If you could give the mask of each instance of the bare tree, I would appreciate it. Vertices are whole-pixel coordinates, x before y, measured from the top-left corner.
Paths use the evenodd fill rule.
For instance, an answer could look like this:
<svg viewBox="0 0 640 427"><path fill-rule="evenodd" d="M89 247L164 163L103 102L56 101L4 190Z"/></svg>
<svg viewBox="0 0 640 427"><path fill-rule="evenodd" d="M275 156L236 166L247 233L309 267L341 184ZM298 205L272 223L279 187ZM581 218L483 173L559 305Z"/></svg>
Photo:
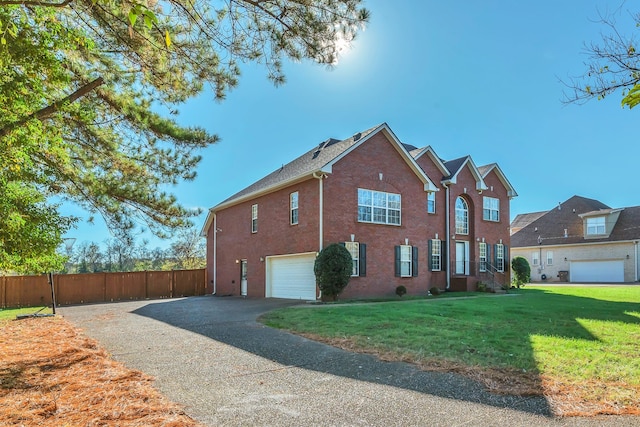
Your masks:
<svg viewBox="0 0 640 427"><path fill-rule="evenodd" d="M589 59L585 62L586 70L584 74L563 82L568 89L564 93L563 103L584 103L594 98L600 100L621 89L622 94L622 106L634 107L640 103L640 52L638 52L638 40L636 34L623 32L617 18L628 14L634 24L634 32L640 28L640 14L622 10L622 6L613 12L599 14L599 22L605 27L606 31L601 33L602 40L598 43L593 42L585 45L585 53Z"/></svg>

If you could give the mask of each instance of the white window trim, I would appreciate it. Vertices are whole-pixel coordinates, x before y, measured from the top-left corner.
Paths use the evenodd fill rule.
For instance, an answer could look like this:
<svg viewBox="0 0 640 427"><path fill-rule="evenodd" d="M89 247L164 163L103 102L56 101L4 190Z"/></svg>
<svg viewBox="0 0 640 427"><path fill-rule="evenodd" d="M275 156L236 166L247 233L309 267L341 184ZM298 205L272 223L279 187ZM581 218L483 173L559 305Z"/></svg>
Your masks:
<svg viewBox="0 0 640 427"><path fill-rule="evenodd" d="M360 249L359 246L359 242L345 242L345 248L350 252L353 262L352 272L351 277L358 277L360 274L360 264L359 253Z"/></svg>
<svg viewBox="0 0 640 427"><path fill-rule="evenodd" d="M500 221L500 200L497 198L487 196L483 196L483 220L487 221L498 222ZM495 219L493 218L492 213L495 214Z"/></svg>
<svg viewBox="0 0 640 427"><path fill-rule="evenodd" d="M469 210L468 203L461 197L457 197L455 203L454 212L455 210L455 230L456 234L467 235L469 234ZM465 207L464 210L458 208L458 200L462 201ZM463 213L463 222L459 222L459 212Z"/></svg>
<svg viewBox="0 0 640 427"><path fill-rule="evenodd" d="M539 255L539 251L533 251L532 254L532 264L533 266L537 266L540 264Z"/></svg>
<svg viewBox="0 0 640 427"><path fill-rule="evenodd" d="M496 267L498 272L504 272L504 245L502 244L497 244L496 247L496 257L497 263L498 265Z"/></svg>
<svg viewBox="0 0 640 427"><path fill-rule="evenodd" d="M427 195L427 213L430 214L435 214L436 212L436 201L435 192L428 192ZM430 206L432 206L432 209L430 209Z"/></svg>
<svg viewBox="0 0 640 427"><path fill-rule="evenodd" d="M251 231L253 233L257 233L258 227L258 204L253 204L252 206Z"/></svg>
<svg viewBox="0 0 640 427"><path fill-rule="evenodd" d="M442 243L441 239L433 239L431 249L431 261L432 271L442 271ZM437 263L437 268L436 266Z"/></svg>
<svg viewBox="0 0 640 427"><path fill-rule="evenodd" d="M290 225L297 225L299 220L299 212L298 193L297 191L290 194Z"/></svg>
<svg viewBox="0 0 640 427"><path fill-rule="evenodd" d="M599 217L586 218L586 225L587 235L602 235L606 234L606 219L603 215ZM589 225L590 219L592 223L598 222L593 225ZM602 232L599 232L600 227L602 230Z"/></svg>
<svg viewBox="0 0 640 427"><path fill-rule="evenodd" d="M486 272L487 270L487 243L483 242L479 242L479 271L482 272Z"/></svg>
<svg viewBox="0 0 640 427"><path fill-rule="evenodd" d="M400 245L400 277L412 277L413 268L412 261L413 249L411 245ZM408 265L408 270L409 270L407 274L403 274L403 265Z"/></svg>
<svg viewBox="0 0 640 427"><path fill-rule="evenodd" d="M402 214L401 195L397 193L392 193L358 188L358 222L400 226L402 221L401 220ZM370 196L371 204L361 204L360 197L361 192L369 192ZM397 209L389 207L389 195L398 197L399 208ZM375 209L384 209L385 213L385 221L376 221ZM375 194L384 195L385 202L385 206L375 206ZM371 220L366 220L361 218L360 211L361 207L368 209ZM398 212L398 222L390 222L390 212Z"/></svg>

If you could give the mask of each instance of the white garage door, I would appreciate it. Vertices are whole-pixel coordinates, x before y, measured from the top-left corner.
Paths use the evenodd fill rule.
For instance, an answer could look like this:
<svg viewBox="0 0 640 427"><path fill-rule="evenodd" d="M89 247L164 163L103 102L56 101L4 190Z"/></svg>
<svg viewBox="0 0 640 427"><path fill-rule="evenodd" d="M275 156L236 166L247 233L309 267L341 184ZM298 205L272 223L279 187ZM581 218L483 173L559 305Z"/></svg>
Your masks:
<svg viewBox="0 0 640 427"><path fill-rule="evenodd" d="M316 300L316 286L315 277L313 269L316 256L314 252L310 254L305 254L271 257L267 257L267 277L268 279L266 297L294 299L311 300Z"/></svg>
<svg viewBox="0 0 640 427"><path fill-rule="evenodd" d="M621 261L579 261L571 262L570 267L570 282L578 283L589 282L624 282L624 261L620 260Z"/></svg>

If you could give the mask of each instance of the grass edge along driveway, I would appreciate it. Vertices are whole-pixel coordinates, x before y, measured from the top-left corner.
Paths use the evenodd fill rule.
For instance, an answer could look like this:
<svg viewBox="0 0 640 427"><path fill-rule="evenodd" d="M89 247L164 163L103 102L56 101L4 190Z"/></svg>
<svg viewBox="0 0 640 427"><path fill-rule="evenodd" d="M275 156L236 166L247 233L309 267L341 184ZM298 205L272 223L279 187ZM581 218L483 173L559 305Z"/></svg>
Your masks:
<svg viewBox="0 0 640 427"><path fill-rule="evenodd" d="M348 350L377 354L380 359L411 362L426 370L454 371L480 381L492 392L525 395L545 395L557 416L569 416L607 414L640 414L640 326L640 286L571 287L567 286L528 286L514 293L501 296L481 294L473 298L437 298L369 304L342 304L280 309L266 314L261 319L267 326L283 329Z"/></svg>

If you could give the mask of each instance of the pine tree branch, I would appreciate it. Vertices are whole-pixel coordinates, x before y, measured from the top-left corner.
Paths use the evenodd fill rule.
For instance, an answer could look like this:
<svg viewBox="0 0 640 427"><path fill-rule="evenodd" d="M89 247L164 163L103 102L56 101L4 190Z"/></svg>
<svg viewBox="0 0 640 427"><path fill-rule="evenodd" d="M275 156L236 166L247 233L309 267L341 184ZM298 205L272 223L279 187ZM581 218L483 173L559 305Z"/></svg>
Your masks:
<svg viewBox="0 0 640 427"><path fill-rule="evenodd" d="M103 77L99 77L91 82L81 87L66 97L47 106L31 114L23 119L8 125L1 129L0 130L0 137L5 136L18 127L23 125L32 119L36 119L42 121L50 117L59 110L61 106L75 102L78 99L86 95L104 83Z"/></svg>
<svg viewBox="0 0 640 427"><path fill-rule="evenodd" d="M9 0L7 1L0 1L0 6L15 5L34 6L51 7L60 8L65 7L73 1L71 0L65 0L60 3L53 3L45 1L31 0Z"/></svg>

